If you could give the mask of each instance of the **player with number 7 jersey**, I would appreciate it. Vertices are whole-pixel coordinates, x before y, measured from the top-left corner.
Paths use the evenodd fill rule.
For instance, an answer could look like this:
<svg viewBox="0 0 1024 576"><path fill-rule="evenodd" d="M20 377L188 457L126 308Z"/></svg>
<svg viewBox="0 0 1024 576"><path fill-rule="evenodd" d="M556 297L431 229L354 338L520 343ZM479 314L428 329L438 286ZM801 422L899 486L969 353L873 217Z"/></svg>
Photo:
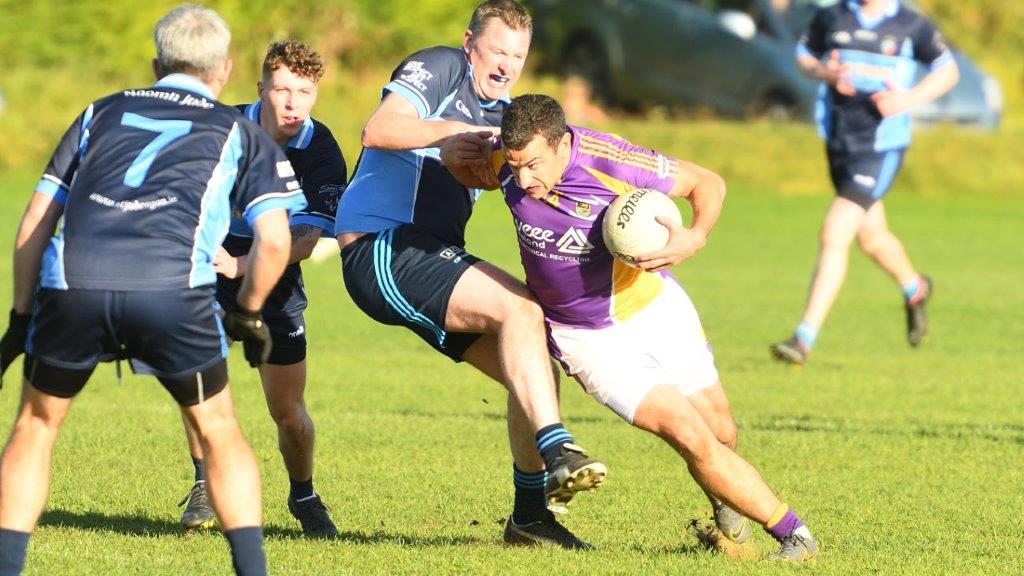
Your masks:
<svg viewBox="0 0 1024 576"><path fill-rule="evenodd" d="M65 206L62 224L44 254L40 287L56 289L161 290L208 286L217 282L212 259L227 232L232 211L250 221L270 208L302 209L306 201L287 159L274 142L235 109L204 95L201 84L185 74L169 74L149 88L124 90L90 104L66 132L36 188Z"/></svg>

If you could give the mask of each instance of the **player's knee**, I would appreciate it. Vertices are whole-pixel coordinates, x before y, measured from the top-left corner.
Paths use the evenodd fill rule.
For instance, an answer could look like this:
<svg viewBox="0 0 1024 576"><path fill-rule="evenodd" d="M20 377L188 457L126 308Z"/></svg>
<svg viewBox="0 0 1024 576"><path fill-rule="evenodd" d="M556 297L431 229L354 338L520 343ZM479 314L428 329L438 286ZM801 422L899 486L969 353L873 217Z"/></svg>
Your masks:
<svg viewBox="0 0 1024 576"><path fill-rule="evenodd" d="M517 295L510 295L509 310L510 314L506 316L506 321L513 322L529 326L538 326L543 325L544 319L543 311L540 306L534 299Z"/></svg>
<svg viewBox="0 0 1024 576"><path fill-rule="evenodd" d="M687 462L696 463L705 462L712 456L713 446L719 443L718 439L705 427L696 426L691 422L683 420L677 420L667 432L672 442Z"/></svg>
<svg viewBox="0 0 1024 576"><path fill-rule="evenodd" d="M25 434L37 437L40 436L55 436L60 428L64 418L47 412L31 411L26 411L19 416L14 425L15 433Z"/></svg>
<svg viewBox="0 0 1024 576"><path fill-rule="evenodd" d="M272 412L272 417L279 430L290 436L302 435L307 429L312 429L312 422L302 403L291 406L284 410Z"/></svg>

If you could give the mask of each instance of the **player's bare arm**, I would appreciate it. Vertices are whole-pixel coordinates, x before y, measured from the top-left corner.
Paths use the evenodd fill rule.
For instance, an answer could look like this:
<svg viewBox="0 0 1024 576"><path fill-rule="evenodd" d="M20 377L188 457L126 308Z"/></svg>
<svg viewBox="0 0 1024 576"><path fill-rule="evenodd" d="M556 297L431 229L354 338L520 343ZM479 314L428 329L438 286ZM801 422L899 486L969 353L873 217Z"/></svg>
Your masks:
<svg viewBox="0 0 1024 576"><path fill-rule="evenodd" d="M32 197L20 224L16 240L14 255L14 279L13 308L17 313L26 314L31 311L38 281L42 256L49 241L63 212L63 207L50 196L36 192Z"/></svg>
<svg viewBox="0 0 1024 576"><path fill-rule="evenodd" d="M238 295L238 305L245 310L261 310L266 298L283 273L290 253L291 239L287 229L288 216L286 210L274 209L266 212L257 217L253 224L255 235L245 271L245 277Z"/></svg>
<svg viewBox="0 0 1024 576"><path fill-rule="evenodd" d="M948 63L929 73L917 84L909 90L901 90L890 82L886 82L886 89L872 95L872 99L880 114L884 117L888 117L905 112L917 106L924 104L942 96L956 85L959 79L959 73L958 68L954 60L950 59Z"/></svg>
<svg viewBox="0 0 1024 576"><path fill-rule="evenodd" d="M296 263L309 258L322 234L322 230L315 226L304 224L291 227L291 247L288 264ZM214 269L218 274L231 279L238 278L244 275L248 262L248 255L231 256L223 247L218 247L213 263Z"/></svg>
<svg viewBox="0 0 1024 576"><path fill-rule="evenodd" d="M412 103L401 96L391 93L384 98L365 125L362 131L361 142L364 147L386 150L411 150L425 148L440 147L446 138L458 134L476 130L480 128L461 122L444 120L440 121L429 121L421 119Z"/></svg>
<svg viewBox="0 0 1024 576"><path fill-rule="evenodd" d="M702 249L721 212L726 190L724 180L716 173L692 163L676 159L673 163L673 168L677 173L676 182L668 196L675 198L685 198L690 202L693 214L693 219L689 228L679 225L668 219L659 217L657 220L669 230L669 239L665 247L661 250L637 257L637 266L652 273L667 268L692 256Z"/></svg>
<svg viewBox="0 0 1024 576"><path fill-rule="evenodd" d="M491 144L491 139L499 130L493 130L460 133L446 138L440 149L441 161L461 184L469 188L478 188L490 190L498 188L499 184L496 171L492 164L493 148Z"/></svg>
<svg viewBox="0 0 1024 576"><path fill-rule="evenodd" d="M797 64L803 75L814 80L820 81L833 86L841 94L850 96L856 93L851 81L851 72L849 64L840 62L839 50L832 50L828 58L823 64L819 59L809 55L803 55L797 56Z"/></svg>

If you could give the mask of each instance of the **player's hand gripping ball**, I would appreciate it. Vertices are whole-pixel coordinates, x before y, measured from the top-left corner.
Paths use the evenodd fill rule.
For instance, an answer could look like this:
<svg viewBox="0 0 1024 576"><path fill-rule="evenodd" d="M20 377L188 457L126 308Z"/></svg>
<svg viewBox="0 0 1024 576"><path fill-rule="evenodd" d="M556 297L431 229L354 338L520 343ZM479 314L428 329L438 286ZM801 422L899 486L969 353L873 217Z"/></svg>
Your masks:
<svg viewBox="0 0 1024 576"><path fill-rule="evenodd" d="M636 256L650 253L665 247L669 238L669 230L655 219L659 216L667 218L681 225L682 219L680 212L671 198L659 191L646 189L638 189L615 199L605 211L602 229L604 242L610 253L629 266L636 267Z"/></svg>

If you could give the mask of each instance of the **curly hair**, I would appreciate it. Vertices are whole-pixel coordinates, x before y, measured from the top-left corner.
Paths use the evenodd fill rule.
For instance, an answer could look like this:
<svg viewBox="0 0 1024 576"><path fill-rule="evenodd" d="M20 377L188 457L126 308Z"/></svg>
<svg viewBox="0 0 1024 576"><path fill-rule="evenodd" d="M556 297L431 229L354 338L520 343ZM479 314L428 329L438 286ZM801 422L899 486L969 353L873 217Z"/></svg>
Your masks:
<svg viewBox="0 0 1024 576"><path fill-rule="evenodd" d="M563 110L557 101L548 96L540 94L525 94L515 98L503 113L501 124L501 138L506 149L522 151L539 133L551 148L555 147L567 131L567 125Z"/></svg>
<svg viewBox="0 0 1024 576"><path fill-rule="evenodd" d="M305 43L290 39L270 44L263 63L263 79L268 79L273 72L283 66L299 77L306 78L318 83L324 73L324 60L318 53Z"/></svg>

